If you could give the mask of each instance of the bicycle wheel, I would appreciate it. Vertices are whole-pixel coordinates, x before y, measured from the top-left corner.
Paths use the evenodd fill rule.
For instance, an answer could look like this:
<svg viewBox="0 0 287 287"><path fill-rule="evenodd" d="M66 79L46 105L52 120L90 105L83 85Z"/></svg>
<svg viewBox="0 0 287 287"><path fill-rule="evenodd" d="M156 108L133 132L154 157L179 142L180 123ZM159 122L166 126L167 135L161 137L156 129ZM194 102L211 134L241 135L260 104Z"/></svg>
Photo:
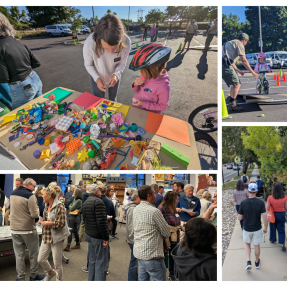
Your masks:
<svg viewBox="0 0 287 287"><path fill-rule="evenodd" d="M194 110L190 115L188 119L189 125L190 123L195 131L207 133L217 131L218 117L217 104L207 104L199 107Z"/></svg>

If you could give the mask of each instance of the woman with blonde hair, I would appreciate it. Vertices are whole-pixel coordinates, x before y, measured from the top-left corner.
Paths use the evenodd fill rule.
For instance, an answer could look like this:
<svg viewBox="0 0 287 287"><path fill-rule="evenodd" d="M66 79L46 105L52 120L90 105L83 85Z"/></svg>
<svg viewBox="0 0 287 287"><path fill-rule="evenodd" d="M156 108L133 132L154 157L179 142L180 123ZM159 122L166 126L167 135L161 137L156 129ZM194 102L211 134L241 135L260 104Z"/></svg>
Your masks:
<svg viewBox="0 0 287 287"><path fill-rule="evenodd" d="M54 188L56 192L58 200L63 203L65 202L65 196L64 196L62 191L60 187L59 186L55 186L55 188Z"/></svg>
<svg viewBox="0 0 287 287"><path fill-rule="evenodd" d="M201 205L200 216L198 217L202 217L202 216L206 211L208 208L208 204L212 204L211 203L212 194L209 191L205 190L202 195L202 198L200 200Z"/></svg>
<svg viewBox="0 0 287 287"><path fill-rule="evenodd" d="M14 37L16 33L6 16L0 12L0 49L1 53L0 70L2 71L0 74L0 83L8 83L10 88L9 94L12 101L12 109L15 109L42 95L42 83L37 73L33 70L41 65L37 58L27 46L20 41L16 40Z"/></svg>
<svg viewBox="0 0 287 287"><path fill-rule="evenodd" d="M48 187L43 190L43 194L42 196L45 203L45 208L43 216L43 220L38 222L40 224L43 226L42 235L42 242L39 253L38 258L38 262L43 268L46 274L44 281L50 281L55 275L58 282L63 280L62 254L63 248L63 242L70 235L66 221L66 211L64 205L58 200L57 195L55 189L51 187ZM48 260L49 256L52 251L52 254L55 271L51 266Z"/></svg>

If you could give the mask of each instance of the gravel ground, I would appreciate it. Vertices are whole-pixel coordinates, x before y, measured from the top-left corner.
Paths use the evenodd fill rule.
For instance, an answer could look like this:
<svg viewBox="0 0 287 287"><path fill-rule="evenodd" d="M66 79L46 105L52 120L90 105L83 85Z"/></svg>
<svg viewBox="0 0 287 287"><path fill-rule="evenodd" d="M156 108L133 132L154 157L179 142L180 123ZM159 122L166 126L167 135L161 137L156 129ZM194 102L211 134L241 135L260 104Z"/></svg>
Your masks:
<svg viewBox="0 0 287 287"><path fill-rule="evenodd" d="M223 193L222 200L223 200L222 207L222 238L222 264L223 264L232 235L237 218L237 213L233 202L232 201L232 196L233 190L223 190L222 193Z"/></svg>

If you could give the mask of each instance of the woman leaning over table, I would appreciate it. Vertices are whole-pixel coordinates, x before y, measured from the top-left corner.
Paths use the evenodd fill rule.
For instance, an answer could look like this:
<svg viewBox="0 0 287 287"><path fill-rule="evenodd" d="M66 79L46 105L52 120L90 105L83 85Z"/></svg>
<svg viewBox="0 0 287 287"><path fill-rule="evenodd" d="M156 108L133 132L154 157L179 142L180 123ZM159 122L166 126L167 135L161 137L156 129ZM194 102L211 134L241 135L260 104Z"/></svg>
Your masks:
<svg viewBox="0 0 287 287"><path fill-rule="evenodd" d="M39 253L38 258L38 262L43 268L46 274L44 281L48 281L56 275L56 279L59 281L63 280L62 254L63 248L63 241L70 235L66 221L66 211L64 205L57 199L56 192L53 187L49 187L44 189L42 195L45 204L45 208L43 214L43 221L38 221L39 224L42 224L43 228L42 233L42 242ZM48 260L49 256L52 251L52 253L55 271L51 266Z"/></svg>
<svg viewBox="0 0 287 287"><path fill-rule="evenodd" d="M126 65L127 60L131 47L131 43L130 39L125 32L125 27L121 20L116 15L108 14L102 17L95 29L95 32L90 35L85 41L83 49L84 65L87 71L91 75L93 94L96 96L104 98L107 87L108 89L109 99L113 101L117 100L117 94L121 77Z"/></svg>

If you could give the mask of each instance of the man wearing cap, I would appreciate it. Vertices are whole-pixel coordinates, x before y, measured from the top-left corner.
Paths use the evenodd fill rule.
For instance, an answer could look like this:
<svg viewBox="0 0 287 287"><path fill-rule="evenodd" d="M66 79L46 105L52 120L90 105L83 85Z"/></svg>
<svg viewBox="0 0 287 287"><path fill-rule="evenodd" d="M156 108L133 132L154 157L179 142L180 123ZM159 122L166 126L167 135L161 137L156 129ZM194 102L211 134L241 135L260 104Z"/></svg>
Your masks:
<svg viewBox="0 0 287 287"><path fill-rule="evenodd" d="M245 68L258 80L259 76L250 66L246 58L245 53L245 47L249 40L249 36L245 33L241 33L238 38L227 42L223 45L222 52L222 77L228 87L231 87L230 92L230 100L228 108L234 111L238 111L239 112L243 110L242 108L237 105L236 99L241 83L239 78L238 73L242 76L244 76L244 72L242 72L235 64L239 57L241 61Z"/></svg>
<svg viewBox="0 0 287 287"><path fill-rule="evenodd" d="M260 268L260 245L263 241L263 237L261 221L261 214L264 221L264 227L263 232L265 233L267 232L268 222L266 210L264 202L256 198L256 194L258 189L256 183L250 183L248 187L249 197L241 202L238 213L238 221L244 219L243 234L243 240L245 243L245 250L247 258L247 265L245 270L251 270L252 264L250 259L251 251L251 247L250 245L253 237L253 242L255 250L255 266L257 269Z"/></svg>
<svg viewBox="0 0 287 287"><path fill-rule="evenodd" d="M186 35L183 48L182 49L183 52L185 50L185 46L188 41L188 45L187 50L189 49L190 43L192 40L192 39L198 28L197 24L195 24L195 20L192 20L186 30Z"/></svg>

